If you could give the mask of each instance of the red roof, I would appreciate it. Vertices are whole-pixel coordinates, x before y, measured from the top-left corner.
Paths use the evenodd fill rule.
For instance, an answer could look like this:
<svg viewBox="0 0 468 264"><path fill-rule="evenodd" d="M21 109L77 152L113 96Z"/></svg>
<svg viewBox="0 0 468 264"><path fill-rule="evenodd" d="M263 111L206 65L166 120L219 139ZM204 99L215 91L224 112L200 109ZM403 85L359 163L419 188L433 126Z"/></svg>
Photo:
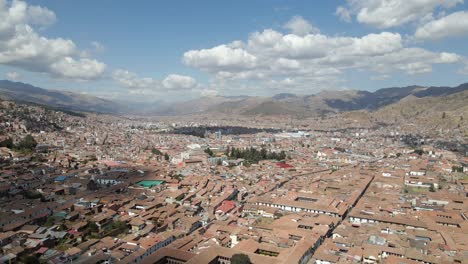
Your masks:
<svg viewBox="0 0 468 264"><path fill-rule="evenodd" d="M293 166L289 164L281 162L276 163L277 166L281 168L293 168Z"/></svg>
<svg viewBox="0 0 468 264"><path fill-rule="evenodd" d="M68 233L72 235L79 235L82 233L75 230L71 229L73 230L69 230Z"/></svg>
<svg viewBox="0 0 468 264"><path fill-rule="evenodd" d="M235 206L235 202L227 200L224 200L220 206L218 207L216 211L222 211L223 213L227 213L232 210Z"/></svg>
<svg viewBox="0 0 468 264"><path fill-rule="evenodd" d="M36 252L36 253L41 254L45 253L48 249L47 247L43 247L39 248Z"/></svg>

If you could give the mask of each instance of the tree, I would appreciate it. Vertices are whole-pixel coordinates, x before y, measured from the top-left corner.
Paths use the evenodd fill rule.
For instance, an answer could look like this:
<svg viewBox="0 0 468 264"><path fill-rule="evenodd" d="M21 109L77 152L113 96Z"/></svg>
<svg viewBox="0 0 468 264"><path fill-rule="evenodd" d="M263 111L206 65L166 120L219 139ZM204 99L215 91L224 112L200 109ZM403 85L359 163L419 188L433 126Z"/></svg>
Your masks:
<svg viewBox="0 0 468 264"><path fill-rule="evenodd" d="M40 264L40 262L38 258L34 255L31 255L24 257L22 260L23 263L26 264Z"/></svg>
<svg viewBox="0 0 468 264"><path fill-rule="evenodd" d="M446 112L443 112L442 115L442 119L445 119L446 117Z"/></svg>
<svg viewBox="0 0 468 264"><path fill-rule="evenodd" d="M37 146L37 142L35 140L32 136L33 135L27 135L17 144L16 148L20 150L31 150L31 151Z"/></svg>
<svg viewBox="0 0 468 264"><path fill-rule="evenodd" d="M234 254L231 258L231 264L249 264L251 263L250 259L247 255L243 254Z"/></svg>
<svg viewBox="0 0 468 264"><path fill-rule="evenodd" d="M279 156L278 159L278 160L282 160L286 159L286 155L285 151L281 151Z"/></svg>
<svg viewBox="0 0 468 264"><path fill-rule="evenodd" d="M170 158L168 154L166 152L164 155L165 160L168 161L169 161Z"/></svg>
<svg viewBox="0 0 468 264"><path fill-rule="evenodd" d="M89 222L86 228L87 231L90 232L97 232L99 231L99 227L95 224L97 223L91 222Z"/></svg>
<svg viewBox="0 0 468 264"><path fill-rule="evenodd" d="M55 221L53 216L49 216L48 218L47 216L47 219L44 225L44 226L48 227L52 227L54 225Z"/></svg>
<svg viewBox="0 0 468 264"><path fill-rule="evenodd" d="M432 183L429 189L430 192L435 192L436 191L434 183L433 185Z"/></svg>
<svg viewBox="0 0 468 264"><path fill-rule="evenodd" d="M127 228L127 224L125 222L121 221L117 221L119 220L115 221L114 221L110 223L110 224L106 226L107 229L112 230L123 230Z"/></svg>
<svg viewBox="0 0 468 264"><path fill-rule="evenodd" d="M206 153L211 157L215 156L214 155L213 151L209 148L207 148L203 151Z"/></svg>
<svg viewBox="0 0 468 264"><path fill-rule="evenodd" d="M30 190L24 190L23 193L24 198L29 199L42 199L43 197L44 196L40 193L36 191Z"/></svg>
<svg viewBox="0 0 468 264"><path fill-rule="evenodd" d="M237 149L234 147L232 147L230 151L230 153L229 157L234 158L236 158L238 150L237 152Z"/></svg>
<svg viewBox="0 0 468 264"><path fill-rule="evenodd" d="M8 138L0 142L0 147L5 147L11 149L14 147L13 140L10 138Z"/></svg>
<svg viewBox="0 0 468 264"><path fill-rule="evenodd" d="M152 151L152 154L158 155L162 155L162 152L156 148L153 147L151 153Z"/></svg>
<svg viewBox="0 0 468 264"><path fill-rule="evenodd" d="M267 154L268 154L266 149L264 148L262 148L260 152L262 160L263 158L264 160L267 156Z"/></svg>
<svg viewBox="0 0 468 264"><path fill-rule="evenodd" d="M463 172L463 167L461 166L452 166L452 172Z"/></svg>
<svg viewBox="0 0 468 264"><path fill-rule="evenodd" d="M283 150L279 153L267 151L264 147L260 151L252 147L251 147L247 149L237 149L233 147L233 148L230 149L230 154L227 156L232 159L238 159L240 158L245 159L246 162L243 164L252 164L257 163L262 160L283 160L287 158L286 154Z"/></svg>

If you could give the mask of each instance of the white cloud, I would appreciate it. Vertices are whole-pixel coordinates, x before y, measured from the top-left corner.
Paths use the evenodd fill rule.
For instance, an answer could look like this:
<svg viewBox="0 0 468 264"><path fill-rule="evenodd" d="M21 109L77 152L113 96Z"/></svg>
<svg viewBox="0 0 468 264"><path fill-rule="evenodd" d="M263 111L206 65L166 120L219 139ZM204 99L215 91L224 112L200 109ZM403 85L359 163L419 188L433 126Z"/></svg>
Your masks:
<svg viewBox="0 0 468 264"><path fill-rule="evenodd" d="M379 28L389 28L398 26L412 22L418 22L432 15L434 10L450 8L460 3L464 0L382 0L347 0L347 7L338 7L336 14L343 18L348 19L351 15L355 15L358 22Z"/></svg>
<svg viewBox="0 0 468 264"><path fill-rule="evenodd" d="M440 53L433 52L420 48L404 48L399 51L386 54L360 62L364 65L367 64L373 71L381 73L391 73L392 71L399 70L411 75L427 73L432 71L432 65L437 64L448 64L461 62L462 60L461 56L453 53L448 53L444 52Z"/></svg>
<svg viewBox="0 0 468 264"><path fill-rule="evenodd" d="M286 78L282 80L281 79L280 84L287 86L290 86L295 84L297 82L293 79L289 78Z"/></svg>
<svg viewBox="0 0 468 264"><path fill-rule="evenodd" d="M217 96L219 93L219 91L211 89L204 89L200 91L200 95L203 96Z"/></svg>
<svg viewBox="0 0 468 264"><path fill-rule="evenodd" d="M46 73L57 78L67 78L84 80L100 78L105 70L106 66L104 63L88 58L82 58L79 51L73 41L60 38L47 38L38 34L35 30L33 26L46 26L55 22L56 18L54 13L46 8L35 6L31 6L22 1L16 0L11 2L0 0L0 64L8 65L35 72Z"/></svg>
<svg viewBox="0 0 468 264"><path fill-rule="evenodd" d="M377 81L389 79L392 76L385 74L381 74L383 75L371 76L370 78L371 80L375 80Z"/></svg>
<svg viewBox="0 0 468 264"><path fill-rule="evenodd" d="M47 26L52 24L56 22L56 17L54 13L46 8L45 8L38 6L28 6L27 10L27 14L29 22L36 25Z"/></svg>
<svg viewBox="0 0 468 264"><path fill-rule="evenodd" d="M340 6L336 9L335 15L337 15L340 19L341 20L349 23L350 21L351 23L351 15L350 11L347 8Z"/></svg>
<svg viewBox="0 0 468 264"><path fill-rule="evenodd" d="M106 65L96 60L84 58L81 58L77 60L71 57L64 57L50 65L51 74L56 75L58 77L65 77L75 79L82 79L89 80L94 79L100 76L104 72Z"/></svg>
<svg viewBox="0 0 468 264"><path fill-rule="evenodd" d="M105 49L104 45L97 41L93 41L92 40L91 45L94 49L95 52L101 52L105 51Z"/></svg>
<svg viewBox="0 0 468 264"><path fill-rule="evenodd" d="M221 45L210 49L194 50L189 51L184 53L183 59L186 64L190 66L195 67L209 71L214 68L219 69L223 69L231 71L238 71L253 68L257 62L257 58L244 50L237 48L231 47L227 45Z"/></svg>
<svg viewBox="0 0 468 264"><path fill-rule="evenodd" d="M256 58L254 65L247 59L245 66L239 61L236 67L230 68L222 66L217 62L224 59L224 54L212 52L210 56L198 56L196 62L188 65L215 73L218 78L235 79L260 79L277 75L308 75L317 76L335 74L339 71L338 67L346 67L346 63L356 64L360 56L374 56L402 49L402 37L396 33L383 32L379 34L370 34L361 38L347 37L331 37L320 34L310 34L303 36L288 34L284 35L271 29L267 29L262 32L256 32L250 35L246 43L237 43L237 52L249 55ZM206 53L206 49L199 51L190 51L186 53L193 54Z"/></svg>
<svg viewBox="0 0 468 264"><path fill-rule="evenodd" d="M369 78L389 78L394 72L401 72L411 75L431 72L433 65L459 63L463 61L463 57L454 53L440 52L434 52L421 48L409 46L398 33L384 32L368 34L360 37L334 36L328 36L320 33L301 35L281 33L272 29L266 29L262 31L251 33L245 41L236 41L211 48L187 51L184 55L184 60L187 65L208 72L215 79L219 81L219 89L239 90L240 92L258 87L262 90L275 89L287 85L289 90L302 91L328 86L339 85L347 71L356 70L369 72Z"/></svg>
<svg viewBox="0 0 468 264"><path fill-rule="evenodd" d="M112 77L118 84L122 86L131 90L135 93L144 93L152 91L186 90L195 89L199 87L195 79L189 76L174 74L170 74L161 81L150 77L146 77L142 78L136 74L122 69L118 69L113 72Z"/></svg>
<svg viewBox="0 0 468 264"><path fill-rule="evenodd" d="M459 11L430 22L418 28L415 33L415 38L423 40L428 39L432 40L445 38L450 37L457 37L464 36L468 35L468 12L463 11Z"/></svg>
<svg viewBox="0 0 468 264"><path fill-rule="evenodd" d="M318 58L326 55L330 44L334 45L337 43L330 43L329 39L326 36L318 34L310 34L302 36L291 34L284 35L271 29L267 29L262 32L256 32L250 35L246 48L262 55L262 56L275 54L277 56L292 59Z"/></svg>
<svg viewBox="0 0 468 264"><path fill-rule="evenodd" d="M178 90L183 89L190 89L195 87L197 83L195 79L189 76L180 75L176 74L169 74L162 82L162 84L165 88L170 89Z"/></svg>
<svg viewBox="0 0 468 264"><path fill-rule="evenodd" d="M342 53L346 53L354 55L376 55L383 54L397 50L402 48L402 39L399 33L395 33L383 32L378 34L369 34L361 38L352 38L352 43L343 47L340 47Z"/></svg>
<svg viewBox="0 0 468 264"><path fill-rule="evenodd" d="M290 30L293 34L297 35L302 36L312 33L319 33L320 31L319 29L315 27L302 17L300 16L293 16L283 27Z"/></svg>
<svg viewBox="0 0 468 264"><path fill-rule="evenodd" d="M114 80L122 86L130 89L137 90L141 90L160 89L161 84L160 83L160 82L152 78L146 77L148 78L141 78L136 75L136 74L125 70L119 69L113 72L112 76Z"/></svg>
<svg viewBox="0 0 468 264"><path fill-rule="evenodd" d="M468 75L468 61L467 61L462 69L458 70L457 73L463 75Z"/></svg>
<svg viewBox="0 0 468 264"><path fill-rule="evenodd" d="M6 74L6 78L9 80L14 81L18 81L21 77L21 75L17 72L9 72L7 73Z"/></svg>

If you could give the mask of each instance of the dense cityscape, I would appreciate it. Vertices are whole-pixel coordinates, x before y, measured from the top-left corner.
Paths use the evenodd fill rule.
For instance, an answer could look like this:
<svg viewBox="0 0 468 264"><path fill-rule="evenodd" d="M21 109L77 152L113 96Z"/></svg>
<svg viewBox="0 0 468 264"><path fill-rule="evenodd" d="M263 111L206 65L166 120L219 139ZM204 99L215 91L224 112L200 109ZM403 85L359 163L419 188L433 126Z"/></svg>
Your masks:
<svg viewBox="0 0 468 264"><path fill-rule="evenodd" d="M468 160L465 154L443 145L436 147L431 143L437 140L450 142L467 139L463 134L447 136L419 127L419 137L401 127L372 127L357 122L327 130L322 123L346 124L345 120L327 119L279 121L269 128L267 123L242 121L247 129L243 133L225 126L226 120L159 121L140 118L125 118L99 114L83 116L3 101L1 109L1 195L0 242L3 262L32 259L47 263L226 263L236 254L248 257L252 263L462 263L467 259L468 231L467 211ZM198 136L174 133L183 127L206 132Z"/></svg>
<svg viewBox="0 0 468 264"><path fill-rule="evenodd" d="M468 263L468 0L239 0L101 1L0 0L0 264L439 264Z"/></svg>

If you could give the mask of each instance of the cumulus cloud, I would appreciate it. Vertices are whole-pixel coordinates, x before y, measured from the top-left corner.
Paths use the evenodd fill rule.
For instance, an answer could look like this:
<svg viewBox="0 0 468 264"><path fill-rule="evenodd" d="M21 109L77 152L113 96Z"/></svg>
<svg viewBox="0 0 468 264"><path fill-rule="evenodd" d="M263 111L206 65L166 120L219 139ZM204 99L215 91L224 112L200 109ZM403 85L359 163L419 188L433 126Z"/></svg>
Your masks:
<svg viewBox="0 0 468 264"><path fill-rule="evenodd" d="M197 83L195 79L189 76L180 75L176 74L170 74L162 81L162 85L166 88L169 89L177 89L175 90L184 89L190 89L195 87Z"/></svg>
<svg viewBox="0 0 468 264"><path fill-rule="evenodd" d="M71 57L64 57L54 62L50 66L51 74L52 74L58 77L65 77L75 79L82 79L89 80L97 78L102 73L103 73L106 67L105 64L93 59L81 58L77 60Z"/></svg>
<svg viewBox="0 0 468 264"><path fill-rule="evenodd" d="M198 87L198 85L195 79L189 76L174 74L170 74L161 81L150 77L146 77L142 78L136 74L122 69L118 69L113 72L112 77L118 84L135 92L145 93L151 91L186 90L194 89Z"/></svg>
<svg viewBox="0 0 468 264"><path fill-rule="evenodd" d="M293 34L297 35L302 36L312 33L320 33L319 29L315 27L301 16L293 16L283 27L290 30Z"/></svg>
<svg viewBox="0 0 468 264"><path fill-rule="evenodd" d="M210 56L194 55L198 54L205 54L218 48L188 51L185 55L191 54L190 61L188 65L215 73L217 77L235 79L259 79L279 75L297 74L301 75L308 74L317 76L338 73L338 68L356 65L359 61L359 57L374 56L396 51L402 48L402 37L396 33L383 32L379 34L370 34L361 38L349 37L332 37L320 34L310 34L303 36L291 34L284 34L270 29L251 34L247 42L238 43L237 53L249 55L256 58L254 64L249 60L237 60L236 67L228 68L218 62L224 60L226 55L222 53L210 52Z"/></svg>
<svg viewBox="0 0 468 264"><path fill-rule="evenodd" d="M351 15L350 11L346 8L342 6L338 6L335 12L335 15L339 17L340 19L341 20L349 23L350 21L351 23Z"/></svg>
<svg viewBox="0 0 468 264"><path fill-rule="evenodd" d="M219 91L212 89L203 89L200 91L200 95L203 96L217 96L219 93Z"/></svg>
<svg viewBox="0 0 468 264"><path fill-rule="evenodd" d="M244 50L239 48L231 47L228 45L222 45L211 48L212 49L192 50L184 53L183 59L186 64L190 66L202 69L209 70L215 67L218 69L222 69L232 71L239 71L251 68L255 66L257 62L257 58Z"/></svg>
<svg viewBox="0 0 468 264"><path fill-rule="evenodd" d="M379 28L389 28L403 25L412 22L418 22L425 19L429 16L430 17L435 9L448 9L460 3L463 3L463 0L390 0L347 0L347 6L345 7L341 6L337 8L336 13L339 17L345 20L350 20L351 16L352 15L356 16L356 20L360 23Z"/></svg>
<svg viewBox="0 0 468 264"><path fill-rule="evenodd" d="M7 73L6 74L6 78L9 80L14 81L18 81L21 77L21 75L17 72L9 72Z"/></svg>
<svg viewBox="0 0 468 264"><path fill-rule="evenodd" d="M55 23L56 19L56 15L51 11L46 8L45 8L38 6L27 6L27 16L30 23L36 25L47 26L52 24ZM25 3L18 3L21 5L25 5Z"/></svg>
<svg viewBox="0 0 468 264"><path fill-rule="evenodd" d="M468 35L468 12L464 11L459 11L432 21L425 24L418 28L415 33L415 38L417 39L424 40L428 39L432 40L445 38L452 37L457 37L464 36Z"/></svg>
<svg viewBox="0 0 468 264"><path fill-rule="evenodd" d="M54 13L46 8L29 5L22 1L16 0L11 2L0 0L0 64L16 67L35 72L46 73L57 78L66 78L86 80L92 79L96 79L102 76L106 68L105 64L96 60L82 57L74 42L70 40L59 38L47 38L38 34L33 26L45 27L55 22L56 18Z"/></svg>
<svg viewBox="0 0 468 264"><path fill-rule="evenodd" d="M433 64L448 64L462 62L462 57L456 54L443 52L441 53L432 52L421 48L413 48L406 48L402 49L397 52L390 53L367 60L363 63L369 63L369 65L374 71L382 73L390 73L394 70L399 70L411 75L431 72Z"/></svg>
<svg viewBox="0 0 468 264"><path fill-rule="evenodd" d="M256 86L265 89L273 89L287 85L293 90L308 89L312 87L322 87L339 84L346 71L355 70L368 71L370 76L381 76L377 79L389 78L393 72L401 72L411 75L431 72L433 65L459 63L464 60L460 55L446 52L434 52L421 48L408 46L399 33L385 32L367 34L361 37L331 36L319 33L313 33L302 35L284 33L271 29L251 33L245 41L238 40L211 48L187 51L184 55L183 60L187 65L208 72L214 79L219 80L219 87L236 87L239 91L251 89Z"/></svg>
<svg viewBox="0 0 468 264"><path fill-rule="evenodd" d="M145 78L141 78L137 76L137 74L125 70L119 69L113 72L112 76L115 81L120 85L127 88L137 90L141 90L160 89L160 82L152 78L147 77Z"/></svg>

